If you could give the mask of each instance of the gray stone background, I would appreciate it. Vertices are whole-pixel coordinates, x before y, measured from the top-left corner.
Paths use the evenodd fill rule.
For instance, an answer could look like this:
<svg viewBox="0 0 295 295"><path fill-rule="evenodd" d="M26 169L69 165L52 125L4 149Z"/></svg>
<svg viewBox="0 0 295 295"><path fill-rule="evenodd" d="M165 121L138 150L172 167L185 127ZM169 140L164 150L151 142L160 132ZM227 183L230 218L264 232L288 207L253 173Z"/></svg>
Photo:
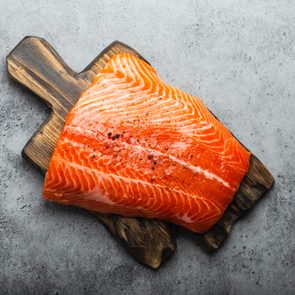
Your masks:
<svg viewBox="0 0 295 295"><path fill-rule="evenodd" d="M82 1L36 1L0 0L0 122L1 126L0 169L0 294L7 294L295 294L295 201L294 197L295 143L295 57L295 1L233 1L229 0L203 1ZM43 176L21 157L22 147L50 112L35 96L9 80L6 72L5 58L9 51L26 35L35 35L46 38L74 70L82 70L101 50L115 39L125 42L136 49L151 62L165 80L182 89L202 98L226 126L269 167L276 179L275 188L242 220L237 223L223 248L214 255L208 255L186 235L180 235L177 240L178 248L174 256L157 271L153 271L134 261L95 219L83 210L46 203L41 197Z"/></svg>

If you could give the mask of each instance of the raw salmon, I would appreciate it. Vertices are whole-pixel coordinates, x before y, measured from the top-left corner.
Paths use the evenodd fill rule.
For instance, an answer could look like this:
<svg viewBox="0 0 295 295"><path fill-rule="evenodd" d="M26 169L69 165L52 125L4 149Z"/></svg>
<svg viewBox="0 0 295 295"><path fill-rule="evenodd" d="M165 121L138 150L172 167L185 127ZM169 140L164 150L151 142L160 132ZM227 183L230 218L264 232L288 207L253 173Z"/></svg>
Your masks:
<svg viewBox="0 0 295 295"><path fill-rule="evenodd" d="M93 82L81 96L66 118L65 125L54 151L46 176L43 193L45 199L68 205L73 205L99 212L110 212L125 216L137 216L165 220L182 226L198 233L206 232L218 221L238 190L239 186L249 167L250 154L214 116L206 109L201 100L167 84L161 80L154 68L139 58L129 54L118 54L113 56L103 69L99 72Z"/></svg>

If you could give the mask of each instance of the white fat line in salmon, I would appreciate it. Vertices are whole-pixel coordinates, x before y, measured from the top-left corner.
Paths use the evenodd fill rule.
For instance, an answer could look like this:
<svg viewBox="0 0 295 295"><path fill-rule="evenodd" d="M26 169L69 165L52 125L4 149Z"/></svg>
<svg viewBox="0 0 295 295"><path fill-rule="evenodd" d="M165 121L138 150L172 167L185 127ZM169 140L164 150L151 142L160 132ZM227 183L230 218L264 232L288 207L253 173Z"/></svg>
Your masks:
<svg viewBox="0 0 295 295"><path fill-rule="evenodd" d="M105 180L111 181L112 177L115 181L120 183L122 181L129 183L127 182L133 182L138 184L142 184L142 185L151 187L152 189L156 188L162 190L166 190L171 191L169 192L173 194L175 193L181 195L179 196L184 196L188 197L192 199L197 199L204 203L203 204L208 208L209 211L210 206L208 206L208 202L218 210L220 210L216 203L215 202L196 195L185 192L184 191L154 183L153 184L147 181L142 180L128 177L111 173L109 172L103 172L97 169L83 166L74 162L71 162L60 157L57 158L59 162L64 164L66 168L68 165L74 169L77 169L81 171L91 172L95 174L96 176L98 175L103 179L107 179Z"/></svg>
<svg viewBox="0 0 295 295"><path fill-rule="evenodd" d="M137 145L132 145L133 148L140 150L146 150L152 153L153 155L158 156L162 156L167 157L172 161L177 163L184 167L189 169L194 173L198 173L203 174L206 178L210 179L214 179L216 180L225 186L233 190L235 189L228 185L230 184L215 174L207 170L202 168L199 166L195 166L183 160L177 158L177 157L163 153L154 149ZM122 142L123 146L124 144L131 145L127 143L125 143L127 142Z"/></svg>
<svg viewBox="0 0 295 295"><path fill-rule="evenodd" d="M148 147L146 147L139 145L134 144L130 144L124 141L122 141L122 146L126 148L132 147L133 148L142 151L146 151L149 153L151 153L156 156L168 157L170 160L181 165L181 166L185 167L189 169L194 173L198 173L203 174L206 178L210 179L214 179L218 181L220 183L234 191L235 189L230 186L229 183L215 174L214 173L202 168L199 166L195 166L183 160L179 159L176 157L159 151ZM96 137L96 134L90 130L85 130L79 127L67 127L68 130L72 129L73 130L82 133L87 133L91 135Z"/></svg>
<svg viewBox="0 0 295 295"><path fill-rule="evenodd" d="M98 90L95 91L87 94L83 96L84 102L80 103L79 105L84 107L85 106L86 106L85 111L90 106L94 105L98 103L104 103L107 105L111 105L117 101L122 102L122 97L117 95L122 92L123 94L127 88L129 92L128 95L131 95L137 91L137 94L145 95L146 94L151 94L151 87L147 89L143 90L142 89L145 85L143 79L139 85L138 82L140 81L133 81L132 83L128 83L124 82L117 84L109 86L107 89L100 87L103 85L97 84ZM100 97L100 99L97 98Z"/></svg>

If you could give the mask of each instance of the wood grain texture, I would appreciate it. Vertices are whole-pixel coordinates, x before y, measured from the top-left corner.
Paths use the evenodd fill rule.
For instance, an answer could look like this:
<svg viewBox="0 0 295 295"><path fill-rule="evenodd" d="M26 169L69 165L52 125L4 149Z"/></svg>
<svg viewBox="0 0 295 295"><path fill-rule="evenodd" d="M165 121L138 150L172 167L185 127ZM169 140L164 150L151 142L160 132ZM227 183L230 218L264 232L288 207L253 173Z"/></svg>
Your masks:
<svg viewBox="0 0 295 295"><path fill-rule="evenodd" d="M52 109L52 115L39 129L30 140L23 150L23 156L33 163L44 172L46 171L58 137L63 127L65 116L78 99L81 93L93 79L98 72L114 54L122 52L132 53L144 59L134 50L126 45L119 42L114 42L101 53L85 70L78 74L72 71L63 61L50 45L45 40L34 37L28 37L23 39L7 57L7 66L9 74L16 80L31 90L44 100ZM121 240L134 256L151 267L155 268L159 267L162 261L174 251L175 245L169 226L165 223L157 221L121 217L109 214L98 214L98 219L107 227L110 232ZM267 168L252 154L250 168L232 202L218 223L206 233L196 236L200 244L206 249L210 251L218 249L229 233L235 221L256 204L259 199L272 187L274 180Z"/></svg>

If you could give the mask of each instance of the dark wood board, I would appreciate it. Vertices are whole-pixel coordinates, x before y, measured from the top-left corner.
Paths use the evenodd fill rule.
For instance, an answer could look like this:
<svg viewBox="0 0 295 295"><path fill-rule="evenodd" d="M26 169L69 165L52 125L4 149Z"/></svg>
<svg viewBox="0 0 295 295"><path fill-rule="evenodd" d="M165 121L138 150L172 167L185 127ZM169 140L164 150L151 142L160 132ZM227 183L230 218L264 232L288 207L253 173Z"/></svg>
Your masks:
<svg viewBox="0 0 295 295"><path fill-rule="evenodd" d="M12 51L7 57L7 67L9 75L14 79L31 90L52 109L51 117L42 124L23 149L22 155L29 160L45 174L56 143L63 127L66 115L98 72L114 54L122 52L132 53L143 59L135 50L120 42L116 41L109 46L87 67L80 73L76 73L68 67L56 52L44 39L36 37L25 37ZM160 221L137 218L127 218L110 214L95 214L97 217L113 235L120 239L133 256L153 268L158 268L161 264L175 249L174 235L170 225ZM218 249L229 233L234 222L247 211L272 187L274 180L266 167L252 154L250 168L232 202L218 223L206 233L195 235L202 246L210 251Z"/></svg>
<svg viewBox="0 0 295 295"><path fill-rule="evenodd" d="M53 48L43 39L35 37L27 37L23 39L7 57L7 67L9 75L14 79L32 91L48 105L52 110L51 116L45 121L28 142L22 151L22 155L31 162L44 173L46 172L56 143L63 128L66 115L78 99L80 95L92 81L97 72L105 65L112 55L121 52L128 52L140 56L136 51L119 42L114 42L99 55L85 70L80 73L76 73L67 66ZM174 236L169 224L154 220L145 220L141 218L129 218L121 217L110 214L101 214L93 213L106 227L113 235L117 237L130 252L134 256L142 262L153 268L158 268L161 264L175 249L175 243Z"/></svg>

